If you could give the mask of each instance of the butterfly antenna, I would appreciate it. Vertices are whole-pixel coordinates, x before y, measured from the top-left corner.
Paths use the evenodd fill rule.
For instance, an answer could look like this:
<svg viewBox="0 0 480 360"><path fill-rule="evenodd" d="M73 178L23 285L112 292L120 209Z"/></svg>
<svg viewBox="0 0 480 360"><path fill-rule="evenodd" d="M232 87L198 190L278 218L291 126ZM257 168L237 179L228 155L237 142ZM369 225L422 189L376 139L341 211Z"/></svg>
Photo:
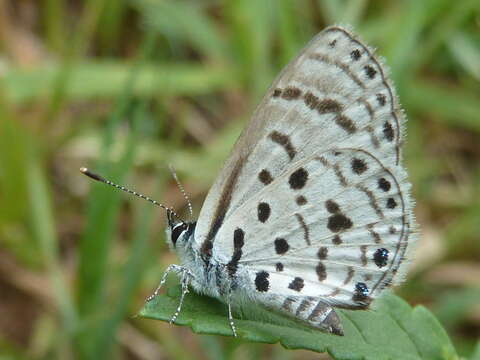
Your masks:
<svg viewBox="0 0 480 360"><path fill-rule="evenodd" d="M188 195L185 190L183 186L180 182L177 175L175 170L171 164L170 163L169 168L175 181L183 196L187 203L190 215L190 220L194 219L193 218L193 210L191 202Z"/></svg>
<svg viewBox="0 0 480 360"><path fill-rule="evenodd" d="M116 184L105 178L97 174L92 172L85 167L81 167L80 172L94 180L98 181L118 189L148 201L151 203L164 209L167 211L167 215L171 214L175 216L176 218L180 219L180 218L173 209L162 204L150 198L149 197L120 185Z"/></svg>

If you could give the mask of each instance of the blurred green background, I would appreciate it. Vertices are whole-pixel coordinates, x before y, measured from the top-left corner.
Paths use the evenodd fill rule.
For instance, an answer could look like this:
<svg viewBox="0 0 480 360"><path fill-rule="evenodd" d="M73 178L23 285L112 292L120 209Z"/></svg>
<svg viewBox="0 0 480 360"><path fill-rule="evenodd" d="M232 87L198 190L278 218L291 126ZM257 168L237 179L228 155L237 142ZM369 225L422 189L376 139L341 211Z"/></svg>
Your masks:
<svg viewBox="0 0 480 360"><path fill-rule="evenodd" d="M285 0L171 0L89 0L0 0L0 359L251 359L314 359L320 355L305 351L288 351L277 345L246 344L240 341L192 334L189 329L134 317L168 265L177 260L164 243L164 213L154 206L90 181L77 170L84 165L185 212L185 203L170 174L167 165L173 163L198 212L204 197L240 131L276 74L314 34L332 23L348 23L386 59L409 120L404 155L412 182L421 239L407 283L396 291L411 304L421 303L430 308L447 330L460 354L468 357L480 335L480 1L474 0L335 1Z"/></svg>

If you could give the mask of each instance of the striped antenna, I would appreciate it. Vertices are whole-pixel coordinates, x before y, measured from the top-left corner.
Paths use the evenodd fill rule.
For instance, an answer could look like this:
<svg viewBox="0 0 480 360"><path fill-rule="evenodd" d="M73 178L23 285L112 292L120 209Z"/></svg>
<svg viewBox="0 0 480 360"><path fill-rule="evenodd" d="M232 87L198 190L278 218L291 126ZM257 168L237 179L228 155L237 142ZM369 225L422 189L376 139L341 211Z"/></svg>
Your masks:
<svg viewBox="0 0 480 360"><path fill-rule="evenodd" d="M180 182L174 168L171 164L169 164L169 168L175 181L183 196L187 203L189 211L190 217L190 222L193 218L193 210L191 202L188 195L185 190L183 186Z"/></svg>
<svg viewBox="0 0 480 360"><path fill-rule="evenodd" d="M97 174L92 172L85 167L81 167L80 172L94 180L98 181L133 195L141 198L148 201L157 206L161 207L167 211L167 215L171 214L175 216L176 218L180 219L180 218L173 209L162 204L140 193L138 193L123 186L114 183Z"/></svg>

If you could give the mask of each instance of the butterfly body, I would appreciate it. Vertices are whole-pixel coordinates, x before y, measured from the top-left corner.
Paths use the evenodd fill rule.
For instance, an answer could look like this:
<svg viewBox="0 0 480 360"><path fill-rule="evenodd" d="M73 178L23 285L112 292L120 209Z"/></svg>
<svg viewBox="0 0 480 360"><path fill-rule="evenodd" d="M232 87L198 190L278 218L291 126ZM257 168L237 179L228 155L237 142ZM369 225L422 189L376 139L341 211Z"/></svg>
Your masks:
<svg viewBox="0 0 480 360"><path fill-rule="evenodd" d="M387 288L402 281L415 237L410 185L401 162L404 116L384 67L370 49L344 28L331 26L316 36L282 72L269 90L237 142L206 200L196 223L179 222L169 218L168 237L182 264L171 269L182 274L183 292L177 315L189 284L198 292L220 299L229 305L230 323L235 334L231 307L245 303L258 305L294 318L314 327L339 335L344 334L335 308L364 309Z"/></svg>

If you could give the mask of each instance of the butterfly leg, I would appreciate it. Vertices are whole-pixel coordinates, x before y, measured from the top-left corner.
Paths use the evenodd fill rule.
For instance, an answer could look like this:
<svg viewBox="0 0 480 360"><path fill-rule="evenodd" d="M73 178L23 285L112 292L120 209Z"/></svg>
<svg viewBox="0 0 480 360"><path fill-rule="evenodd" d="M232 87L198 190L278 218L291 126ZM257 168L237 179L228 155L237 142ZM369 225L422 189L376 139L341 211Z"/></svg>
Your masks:
<svg viewBox="0 0 480 360"><path fill-rule="evenodd" d="M181 268L182 273L181 280L181 285L182 291L178 306L175 312L170 321L171 324L175 322L181 310L184 301L185 295L189 292L188 287L189 284L193 276L193 275L189 270L185 268Z"/></svg>
<svg viewBox="0 0 480 360"><path fill-rule="evenodd" d="M155 290L151 295L147 297L146 301L148 302L154 299L158 294L162 287L165 283L167 279L169 273L173 271L177 274L182 273L183 275L183 273L186 269L181 266L174 264L170 264L167 268L164 273L159 284Z"/></svg>
<svg viewBox="0 0 480 360"><path fill-rule="evenodd" d="M237 337L236 326L235 328L234 320L232 315L231 304L231 289L228 294L227 305L228 303L228 311L229 323L234 337Z"/></svg>

